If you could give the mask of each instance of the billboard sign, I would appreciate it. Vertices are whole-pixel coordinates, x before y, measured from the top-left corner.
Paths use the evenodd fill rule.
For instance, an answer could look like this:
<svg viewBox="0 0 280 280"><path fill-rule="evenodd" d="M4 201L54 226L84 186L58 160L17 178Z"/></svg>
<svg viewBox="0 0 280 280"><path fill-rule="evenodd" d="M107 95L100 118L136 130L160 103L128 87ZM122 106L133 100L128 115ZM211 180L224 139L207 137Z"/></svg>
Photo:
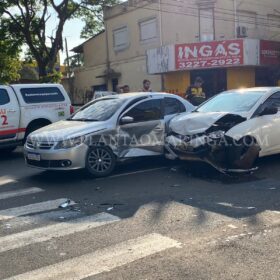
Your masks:
<svg viewBox="0 0 280 280"><path fill-rule="evenodd" d="M175 52L176 70L183 70L199 68L215 68L235 66L239 66L244 64L244 49L243 40L227 40L223 41L217 41L205 42L186 44L179 44L175 45Z"/></svg>

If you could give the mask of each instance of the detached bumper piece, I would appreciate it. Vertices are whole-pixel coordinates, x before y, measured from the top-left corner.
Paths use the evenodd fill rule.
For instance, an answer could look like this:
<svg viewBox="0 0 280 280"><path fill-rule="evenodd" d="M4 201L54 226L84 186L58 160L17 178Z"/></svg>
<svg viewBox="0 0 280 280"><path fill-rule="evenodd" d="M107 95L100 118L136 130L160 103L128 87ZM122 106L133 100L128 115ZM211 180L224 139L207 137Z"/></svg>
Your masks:
<svg viewBox="0 0 280 280"><path fill-rule="evenodd" d="M200 136L197 138L190 141L184 141L184 137L188 140L187 136L170 135L166 139L166 157L170 159L174 159L178 158L182 160L193 161L201 161L209 164L223 174L228 174L241 173L248 174L257 170L259 168L254 167L254 163L259 156L260 148L258 144L253 141L248 144L246 141L238 143L226 135L224 139L217 139L214 141L206 136Z"/></svg>

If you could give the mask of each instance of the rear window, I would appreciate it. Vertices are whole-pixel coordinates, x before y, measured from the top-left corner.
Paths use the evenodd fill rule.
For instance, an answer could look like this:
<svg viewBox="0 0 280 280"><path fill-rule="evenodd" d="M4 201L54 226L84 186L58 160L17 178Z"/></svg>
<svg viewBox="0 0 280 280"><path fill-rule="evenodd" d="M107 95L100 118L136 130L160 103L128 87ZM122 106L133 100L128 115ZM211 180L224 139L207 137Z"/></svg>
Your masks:
<svg viewBox="0 0 280 280"><path fill-rule="evenodd" d="M0 105L4 105L10 102L10 99L8 94L6 90L4 89L0 89Z"/></svg>
<svg viewBox="0 0 280 280"><path fill-rule="evenodd" d="M58 102L65 101L65 99L61 91L56 87L42 87L40 88L24 88L20 90L25 103L37 103L54 102Z"/></svg>

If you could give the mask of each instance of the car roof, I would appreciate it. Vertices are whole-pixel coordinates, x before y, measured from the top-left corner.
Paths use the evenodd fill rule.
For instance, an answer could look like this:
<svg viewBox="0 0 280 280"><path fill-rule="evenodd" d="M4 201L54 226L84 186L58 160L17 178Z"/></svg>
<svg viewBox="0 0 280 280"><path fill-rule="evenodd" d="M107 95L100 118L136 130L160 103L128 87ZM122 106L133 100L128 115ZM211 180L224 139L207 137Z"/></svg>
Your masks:
<svg viewBox="0 0 280 280"><path fill-rule="evenodd" d="M114 98L119 99L132 99L140 97L173 97L175 96L176 98L176 95L168 93L162 92L133 92L129 93L124 93L115 95L105 96L107 97L102 97L102 99L110 99Z"/></svg>

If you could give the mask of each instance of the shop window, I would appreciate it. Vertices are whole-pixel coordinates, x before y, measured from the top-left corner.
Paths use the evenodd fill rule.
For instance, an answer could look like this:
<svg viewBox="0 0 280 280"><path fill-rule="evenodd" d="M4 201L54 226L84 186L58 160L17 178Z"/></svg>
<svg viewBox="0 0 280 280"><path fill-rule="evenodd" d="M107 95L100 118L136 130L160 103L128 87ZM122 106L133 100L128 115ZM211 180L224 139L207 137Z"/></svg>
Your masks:
<svg viewBox="0 0 280 280"><path fill-rule="evenodd" d="M149 42L154 40L157 39L158 35L157 19L156 18L152 18L144 21L142 21L139 23L140 31L140 41L146 43L144 42Z"/></svg>
<svg viewBox="0 0 280 280"><path fill-rule="evenodd" d="M116 29L113 32L113 40L114 50L116 51L120 51L125 49L129 47L129 41L128 28L129 27L125 26L124 27Z"/></svg>
<svg viewBox="0 0 280 280"><path fill-rule="evenodd" d="M238 23L239 27L241 27L249 30L250 29L255 29L257 26L257 15L255 12L240 10L237 12L238 16Z"/></svg>
<svg viewBox="0 0 280 280"><path fill-rule="evenodd" d="M274 33L272 35L274 39L275 40L280 39L280 32L279 34L280 26L280 15L269 14L268 17L268 27L270 31L270 32Z"/></svg>
<svg viewBox="0 0 280 280"><path fill-rule="evenodd" d="M202 8L199 11L199 15L200 33L200 41L212 41L215 39L214 30L214 9L212 8L208 9Z"/></svg>

